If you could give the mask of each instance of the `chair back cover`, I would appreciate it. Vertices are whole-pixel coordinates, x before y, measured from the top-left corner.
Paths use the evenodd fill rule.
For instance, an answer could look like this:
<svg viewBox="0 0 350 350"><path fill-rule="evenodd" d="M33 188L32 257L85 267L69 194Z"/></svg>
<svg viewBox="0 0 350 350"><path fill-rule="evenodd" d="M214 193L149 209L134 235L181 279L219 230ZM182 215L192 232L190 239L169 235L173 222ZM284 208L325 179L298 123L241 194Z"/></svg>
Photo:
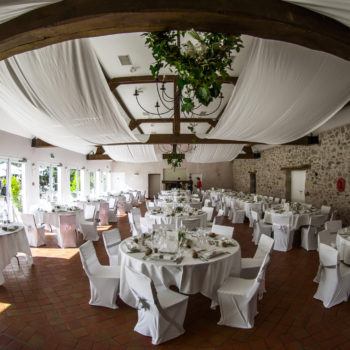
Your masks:
<svg viewBox="0 0 350 350"><path fill-rule="evenodd" d="M325 229L332 233L335 233L339 231L342 227L342 220L332 220L334 221L329 221L325 222Z"/></svg>
<svg viewBox="0 0 350 350"><path fill-rule="evenodd" d="M87 220L93 220L95 216L95 213L96 209L95 205L91 204L86 204L84 208L84 219Z"/></svg>
<svg viewBox="0 0 350 350"><path fill-rule="evenodd" d="M286 226L289 228L291 227L292 223L292 215L286 214L282 214L284 215L272 213L271 217L272 219L272 223L278 225L282 226Z"/></svg>
<svg viewBox="0 0 350 350"><path fill-rule="evenodd" d="M254 222L258 222L259 220L259 216L258 212L254 211L256 210L251 210L251 215Z"/></svg>
<svg viewBox="0 0 350 350"><path fill-rule="evenodd" d="M327 218L325 215L314 215L310 217L310 223L309 221L310 226L312 226L316 228L318 228L322 227L325 222Z"/></svg>
<svg viewBox="0 0 350 350"><path fill-rule="evenodd" d="M207 213L207 221L211 221L212 220L214 208L213 207L203 206L202 209L202 211Z"/></svg>
<svg viewBox="0 0 350 350"><path fill-rule="evenodd" d="M77 245L76 223L76 216L77 215L74 214L70 215L59 215L59 219L58 242L59 245L64 248L67 247L76 247Z"/></svg>
<svg viewBox="0 0 350 350"><path fill-rule="evenodd" d="M110 197L108 202L109 206L109 209L114 209L116 205L116 198L114 197Z"/></svg>
<svg viewBox="0 0 350 350"><path fill-rule="evenodd" d="M29 245L33 247L38 247L45 244L45 234L44 227L40 228L38 228L36 224L36 220L34 214L21 214L22 223L24 224L25 228L25 230Z"/></svg>
<svg viewBox="0 0 350 350"><path fill-rule="evenodd" d="M232 238L234 230L234 227L229 226L217 225L214 224L212 227L211 232L222 235L228 238Z"/></svg>
<svg viewBox="0 0 350 350"><path fill-rule="evenodd" d="M80 257L82 262L83 267L86 273L90 278L100 266L93 243L91 241L87 241L82 245L79 248Z"/></svg>
<svg viewBox="0 0 350 350"><path fill-rule="evenodd" d="M328 206L322 205L321 208L321 214L328 215L330 214L331 208L332 207Z"/></svg>
<svg viewBox="0 0 350 350"><path fill-rule="evenodd" d="M137 230L141 233L141 213L140 208L136 207L133 207L131 210L133 221L134 224Z"/></svg>
<svg viewBox="0 0 350 350"><path fill-rule="evenodd" d="M270 259L269 254L266 254L260 267L256 278L255 279L253 284L249 291L247 293L247 299L249 300L257 294L260 284L263 282L267 265Z"/></svg>
<svg viewBox="0 0 350 350"><path fill-rule="evenodd" d="M139 232L136 227L134 223L133 214L130 212L128 212L128 217L129 223L131 230L131 232L133 236L137 236L139 233Z"/></svg>
<svg viewBox="0 0 350 350"><path fill-rule="evenodd" d="M101 202L100 204L99 213L100 225L108 225L109 208L109 204L106 202Z"/></svg>
<svg viewBox="0 0 350 350"><path fill-rule="evenodd" d="M270 254L273 248L274 243L274 239L264 234L262 234L259 241L257 250L254 256L254 258L261 258L265 257L266 254Z"/></svg>
<svg viewBox="0 0 350 350"><path fill-rule="evenodd" d="M119 245L121 241L120 231L116 228L115 229L104 231L102 235L105 247L108 254L109 255L118 255L119 251Z"/></svg>
<svg viewBox="0 0 350 350"><path fill-rule="evenodd" d="M193 230L199 227L201 223L200 218L186 218L181 220L181 225L185 226L187 230Z"/></svg>

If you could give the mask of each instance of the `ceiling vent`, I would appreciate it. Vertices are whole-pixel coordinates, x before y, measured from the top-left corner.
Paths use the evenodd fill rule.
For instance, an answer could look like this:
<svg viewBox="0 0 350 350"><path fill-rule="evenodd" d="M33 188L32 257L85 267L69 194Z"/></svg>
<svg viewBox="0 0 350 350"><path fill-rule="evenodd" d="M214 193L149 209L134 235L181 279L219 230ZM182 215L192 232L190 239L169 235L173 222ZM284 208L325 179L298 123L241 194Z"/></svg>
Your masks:
<svg viewBox="0 0 350 350"><path fill-rule="evenodd" d="M118 58L119 60L121 65L124 66L131 66L132 64L131 60L129 55L119 55Z"/></svg>

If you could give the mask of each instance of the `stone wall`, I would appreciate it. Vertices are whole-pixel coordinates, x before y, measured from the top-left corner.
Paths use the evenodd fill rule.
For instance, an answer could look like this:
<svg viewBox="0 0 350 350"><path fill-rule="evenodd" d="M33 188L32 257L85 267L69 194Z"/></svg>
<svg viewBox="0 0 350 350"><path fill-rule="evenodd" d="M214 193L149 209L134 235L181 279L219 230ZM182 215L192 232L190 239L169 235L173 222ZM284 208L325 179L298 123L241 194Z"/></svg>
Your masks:
<svg viewBox="0 0 350 350"><path fill-rule="evenodd" d="M233 160L233 189L245 192L250 192L250 172L256 171L256 185L257 193L264 195L270 195L275 197L286 198L287 194L286 177L287 172L280 168L287 167L297 167L310 164L310 168L306 170L305 201L319 207L323 204L331 205L337 210L339 215L346 223L350 224L350 125L346 125L332 130L326 131L320 134L320 145L306 146L279 146L263 151L260 159L248 160ZM336 181L340 176L344 177L346 181L346 187L344 192L338 192L336 188Z"/></svg>

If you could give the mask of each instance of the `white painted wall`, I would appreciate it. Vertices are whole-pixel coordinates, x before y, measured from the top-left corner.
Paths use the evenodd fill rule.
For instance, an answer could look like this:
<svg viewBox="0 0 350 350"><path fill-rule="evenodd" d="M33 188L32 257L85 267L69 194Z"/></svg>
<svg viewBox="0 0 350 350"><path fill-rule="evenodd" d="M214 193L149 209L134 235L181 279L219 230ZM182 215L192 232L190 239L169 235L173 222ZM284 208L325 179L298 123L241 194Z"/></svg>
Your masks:
<svg viewBox="0 0 350 350"><path fill-rule="evenodd" d="M124 181L124 186L128 188L148 191L148 174L161 174L161 182L163 179L163 168L169 168L165 160L164 162L141 163L112 162L112 191L118 191L121 186L120 182ZM214 187L232 188L232 181L233 177L232 172L232 162L212 163L205 164L195 163L189 163L185 161L182 166L182 168L186 168L188 178L189 174L203 174L203 189Z"/></svg>
<svg viewBox="0 0 350 350"><path fill-rule="evenodd" d="M87 195L89 191L88 186L88 174L89 170L97 171L98 170L110 173L112 169L112 161L87 161L85 155L63 149L58 147L46 148L31 148L31 139L0 131L0 158L10 158L19 159L26 158L25 169L25 180L24 187L26 200L24 204L24 210L28 210L30 205L38 203L39 199L39 175L38 173L40 164L52 164L56 165L62 163L60 170L61 184L61 198L63 202L67 202L70 198L69 181L69 169L73 168L80 169L83 173L84 182L82 194ZM51 153L55 157L51 158ZM110 174L108 177L111 178Z"/></svg>

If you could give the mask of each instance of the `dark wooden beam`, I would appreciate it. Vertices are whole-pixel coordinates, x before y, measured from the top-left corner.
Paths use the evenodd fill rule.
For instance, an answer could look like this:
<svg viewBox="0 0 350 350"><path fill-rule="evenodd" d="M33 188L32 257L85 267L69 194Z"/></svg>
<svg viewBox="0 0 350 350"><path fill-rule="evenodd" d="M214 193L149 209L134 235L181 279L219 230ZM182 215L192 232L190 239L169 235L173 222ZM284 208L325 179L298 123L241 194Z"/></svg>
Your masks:
<svg viewBox="0 0 350 350"><path fill-rule="evenodd" d="M282 167L281 170L284 171L301 170L307 170L311 168L311 165L310 164L306 164L304 165L294 166L286 167Z"/></svg>
<svg viewBox="0 0 350 350"><path fill-rule="evenodd" d="M173 134L151 134L148 141L144 143L140 142L120 143L116 143L104 144L107 145L121 145L144 144L252 144L250 145L256 144L256 142L252 142L232 140L207 139L202 139L193 134L181 134L177 135Z"/></svg>
<svg viewBox="0 0 350 350"><path fill-rule="evenodd" d="M47 142L35 137L31 141L31 147L36 148L40 148L57 147L48 143Z"/></svg>
<svg viewBox="0 0 350 350"><path fill-rule="evenodd" d="M282 144L285 145L295 145L308 146L312 145L319 144L319 137L317 136L305 136L303 137L288 143Z"/></svg>
<svg viewBox="0 0 350 350"><path fill-rule="evenodd" d="M86 157L87 160L113 160L108 156L110 155L104 154L88 154Z"/></svg>
<svg viewBox="0 0 350 350"><path fill-rule="evenodd" d="M249 145L243 147L244 155L243 153L238 155L235 159L259 159L260 157L260 153L254 153L251 146Z"/></svg>
<svg viewBox="0 0 350 350"><path fill-rule="evenodd" d="M154 124L161 123L173 123L173 118L152 118L146 119L136 119L132 121L130 121L129 126L132 131L134 129L141 124L150 123L156 123ZM217 122L215 119L209 118L180 118L180 123L207 123L214 127L216 127L215 126Z"/></svg>
<svg viewBox="0 0 350 350"><path fill-rule="evenodd" d="M123 110L124 110L130 120L130 123L135 123L136 120L135 119L124 102L117 90L116 89L112 91L112 92ZM137 128L141 134L144 134L143 130L138 126L136 125Z"/></svg>
<svg viewBox="0 0 350 350"><path fill-rule="evenodd" d="M111 0L71 0L55 3L29 12L0 25L0 60L16 54L72 39L119 33L157 31L172 29L184 30L193 28L202 31L246 34L263 38L289 42L325 52L350 60L350 28L330 18L296 5L277 0L220 0L219 2L210 0L193 1L183 0L170 1L136 0L132 1L124 0L115 1Z"/></svg>
<svg viewBox="0 0 350 350"><path fill-rule="evenodd" d="M180 98L181 100L180 91L177 82L177 80L175 80L174 83L174 106L173 125L173 134L178 135L180 134L181 125L180 122L181 115L181 111L180 107L181 103Z"/></svg>
<svg viewBox="0 0 350 350"><path fill-rule="evenodd" d="M111 90L117 89L116 88L121 85L136 84L157 83L153 76L149 75L145 75L147 76L140 76L120 77L112 78L108 80L108 84ZM177 76L175 75L163 75L159 80L160 85L162 82L169 83L174 83L176 80ZM238 77L228 77L230 78L223 79L223 83L226 84L231 84L235 85L238 79Z"/></svg>

